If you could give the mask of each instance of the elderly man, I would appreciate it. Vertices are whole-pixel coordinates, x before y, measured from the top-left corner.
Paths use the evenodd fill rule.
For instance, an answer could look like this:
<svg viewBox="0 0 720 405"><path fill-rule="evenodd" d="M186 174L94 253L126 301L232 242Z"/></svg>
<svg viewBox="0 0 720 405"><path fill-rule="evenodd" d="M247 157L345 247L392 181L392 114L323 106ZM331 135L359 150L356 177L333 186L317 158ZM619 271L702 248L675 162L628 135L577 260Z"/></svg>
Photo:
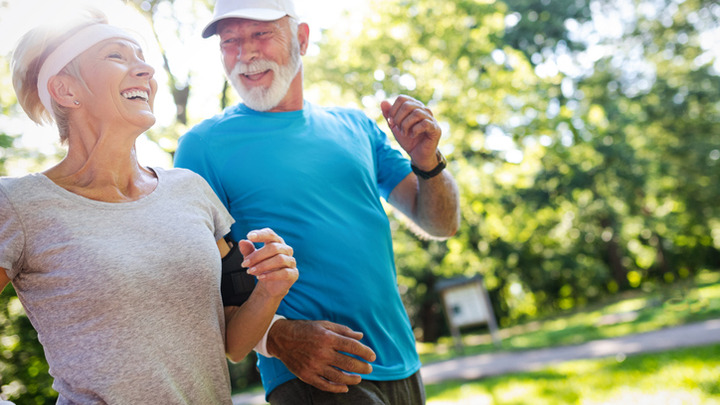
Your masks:
<svg viewBox="0 0 720 405"><path fill-rule="evenodd" d="M398 292L389 222L381 202L381 197L403 213L428 235L440 238L452 236L459 226L458 190L454 180L445 168L446 161L437 148L442 133L430 110L413 98L400 95L394 103L382 102L381 109L391 131L410 159L391 147L387 137L372 120L356 109L317 106L303 99L303 71L301 57L308 47L309 25L299 22L292 0L218 0L213 18L203 31L203 37L218 36L226 76L244 101L197 125L181 138L176 155L176 165L193 170L205 177L235 219L232 235L244 235L248 230L270 226L293 247L301 276L284 300L273 323L258 348L258 364L270 404L420 404L426 400L419 372L420 364L410 323Z"/></svg>

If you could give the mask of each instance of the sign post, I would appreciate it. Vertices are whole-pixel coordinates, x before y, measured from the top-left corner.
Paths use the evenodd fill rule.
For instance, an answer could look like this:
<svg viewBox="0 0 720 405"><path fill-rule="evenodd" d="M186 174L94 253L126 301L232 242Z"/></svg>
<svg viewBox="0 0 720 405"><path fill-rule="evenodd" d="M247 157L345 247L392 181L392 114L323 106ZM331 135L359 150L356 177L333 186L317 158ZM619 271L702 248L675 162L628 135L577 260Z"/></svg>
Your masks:
<svg viewBox="0 0 720 405"><path fill-rule="evenodd" d="M500 339L493 309L481 275L470 278L458 278L440 281L435 288L440 292L443 299L446 317L457 349L460 353L464 352L460 331L461 327L487 324L495 347L500 347Z"/></svg>

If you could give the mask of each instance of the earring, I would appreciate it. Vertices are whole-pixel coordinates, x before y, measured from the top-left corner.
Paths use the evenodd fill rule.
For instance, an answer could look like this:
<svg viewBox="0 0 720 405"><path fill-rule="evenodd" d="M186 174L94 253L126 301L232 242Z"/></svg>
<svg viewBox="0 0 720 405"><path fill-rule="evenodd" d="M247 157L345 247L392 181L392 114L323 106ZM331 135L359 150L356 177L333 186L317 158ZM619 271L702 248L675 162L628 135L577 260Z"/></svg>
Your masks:
<svg viewBox="0 0 720 405"><path fill-rule="evenodd" d="M76 105L80 105L80 102L78 100L74 100L73 103Z"/></svg>

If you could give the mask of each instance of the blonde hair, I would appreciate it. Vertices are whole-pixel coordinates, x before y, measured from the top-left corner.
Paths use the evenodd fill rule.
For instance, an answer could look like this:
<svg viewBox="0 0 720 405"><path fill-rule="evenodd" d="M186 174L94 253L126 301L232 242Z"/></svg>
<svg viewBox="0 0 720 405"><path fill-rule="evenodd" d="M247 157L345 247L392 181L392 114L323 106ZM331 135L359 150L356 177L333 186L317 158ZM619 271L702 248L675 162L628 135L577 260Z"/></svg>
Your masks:
<svg viewBox="0 0 720 405"><path fill-rule="evenodd" d="M39 124L56 122L59 132L61 142L66 142L68 134L68 110L52 100L52 111L48 111L43 105L38 94L38 78L42 65L50 54L63 42L81 29L94 24L108 24L108 20L104 13L94 8L84 8L73 20L52 24L44 24L32 29L20 38L13 52L11 63L12 81L19 103L30 119ZM80 74L80 70L76 58L61 69L62 73L78 79L82 85L86 85Z"/></svg>

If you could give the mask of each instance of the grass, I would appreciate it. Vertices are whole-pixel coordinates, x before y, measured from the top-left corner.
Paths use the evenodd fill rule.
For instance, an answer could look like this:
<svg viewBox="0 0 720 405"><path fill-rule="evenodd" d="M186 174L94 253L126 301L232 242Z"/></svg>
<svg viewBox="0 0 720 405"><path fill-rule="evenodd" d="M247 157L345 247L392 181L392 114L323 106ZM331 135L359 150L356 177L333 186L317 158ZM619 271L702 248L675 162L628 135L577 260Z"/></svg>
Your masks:
<svg viewBox="0 0 720 405"><path fill-rule="evenodd" d="M693 279L651 292L633 291L620 295L612 300L573 312L531 322L500 330L501 343L499 348L494 346L486 329L476 333L465 333L462 340L464 348L462 355L455 350L453 340L449 337L441 338L437 344L419 343L417 346L423 365L464 355L470 355L499 351L512 351L583 343L589 341L651 331L703 320L720 318L720 272L702 272Z"/></svg>
<svg viewBox="0 0 720 405"><path fill-rule="evenodd" d="M574 404L631 404L635 405L654 404L720 404L720 344L696 348L690 348L618 358L570 361L535 372L518 373L486 378L472 382L454 381L426 385L428 405L467 405Z"/></svg>

